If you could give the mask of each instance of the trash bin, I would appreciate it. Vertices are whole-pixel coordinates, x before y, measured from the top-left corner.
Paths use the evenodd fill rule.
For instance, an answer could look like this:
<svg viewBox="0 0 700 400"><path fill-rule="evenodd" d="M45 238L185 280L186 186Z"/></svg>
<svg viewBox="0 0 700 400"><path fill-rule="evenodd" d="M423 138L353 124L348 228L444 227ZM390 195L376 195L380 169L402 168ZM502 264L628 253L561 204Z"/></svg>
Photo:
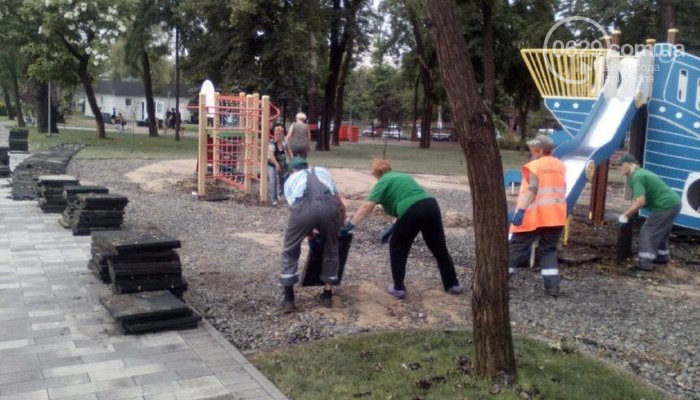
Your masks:
<svg viewBox="0 0 700 400"><path fill-rule="evenodd" d="M346 125L341 125L339 132L339 140L342 141L348 141L348 126Z"/></svg>
<svg viewBox="0 0 700 400"><path fill-rule="evenodd" d="M350 127L350 131L349 140L354 143L358 142L359 136L359 126L353 125L351 126Z"/></svg>

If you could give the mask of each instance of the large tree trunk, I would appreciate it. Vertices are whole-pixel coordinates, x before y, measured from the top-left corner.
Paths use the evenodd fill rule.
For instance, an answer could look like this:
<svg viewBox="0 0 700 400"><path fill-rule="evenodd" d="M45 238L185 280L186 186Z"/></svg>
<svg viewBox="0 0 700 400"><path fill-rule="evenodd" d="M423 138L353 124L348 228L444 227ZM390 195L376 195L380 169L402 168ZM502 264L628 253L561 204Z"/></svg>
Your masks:
<svg viewBox="0 0 700 400"><path fill-rule="evenodd" d="M100 108L98 106L87 67L88 67L89 57L90 56L84 55L79 60L78 74L86 95L87 100L96 122L98 138L101 139L106 139L105 127Z"/></svg>
<svg viewBox="0 0 700 400"><path fill-rule="evenodd" d="M334 15L330 32L330 40L328 76L325 85L321 124L318 135L318 140L316 144L316 150L322 151L326 151L330 150L330 122L334 115L335 98L339 71L344 51L340 38L341 9L340 4L341 0L334 0L333 5L333 9Z"/></svg>
<svg viewBox="0 0 700 400"><path fill-rule="evenodd" d="M515 377L516 372L509 315L509 298L507 282L507 240L506 216L507 210L503 182L501 158L494 132L494 127L491 115L480 100L473 68L467 52L455 0L424 0L430 32L436 47L442 77L452 108L453 119L467 163L467 170L473 206L473 216L476 244L476 264L473 279L473 296L472 300L474 340L476 351L476 369L480 376L493 378L502 371L507 376Z"/></svg>
<svg viewBox="0 0 700 400"><path fill-rule="evenodd" d="M318 67L317 46L317 42L314 33L310 31L309 34L309 41L308 54L309 58L308 93L308 105L307 122L313 124L317 124L319 116L318 105Z"/></svg>
<svg viewBox="0 0 700 400"><path fill-rule="evenodd" d="M48 133L47 122L49 117L48 112L48 84L45 82L32 82L34 96L34 100L36 105L36 115L37 131L40 133ZM51 113L51 133L58 133L57 122L57 108L55 105L55 97L52 92Z"/></svg>
<svg viewBox="0 0 700 400"><path fill-rule="evenodd" d="M142 75L144 86L146 101L146 106L149 117L148 121L149 137L158 137L158 129L152 85L150 61L147 51L143 48L141 57L142 65ZM167 124L169 122L163 121Z"/></svg>
<svg viewBox="0 0 700 400"><path fill-rule="evenodd" d="M351 36L354 25L355 15L363 0L346 0L346 5L345 9L341 9L340 4L341 0L334 0L333 6L334 14L330 35L330 45L329 72L325 87L321 126L319 132L316 150L321 150L326 151L330 150L330 122L333 118L335 114L335 109L337 90L343 58L346 48L351 40ZM340 30L343 19L341 17L344 12L345 16L345 21L342 26L343 30L342 37Z"/></svg>
<svg viewBox="0 0 700 400"><path fill-rule="evenodd" d="M483 63L484 85L484 98L489 111L495 112L495 94L496 90L495 73L494 46L493 8L493 0L482 0L483 35Z"/></svg>
<svg viewBox="0 0 700 400"><path fill-rule="evenodd" d="M522 150L525 148L525 144L527 139L527 118L529 113L530 103L528 97L524 103L517 106L518 114L517 119L518 131L520 139L519 149Z"/></svg>
<svg viewBox="0 0 700 400"><path fill-rule="evenodd" d="M15 116L14 108L12 105L9 89L5 83L2 83L1 90L2 88L3 93L3 97L6 107L8 115L9 120L14 120Z"/></svg>
<svg viewBox="0 0 700 400"><path fill-rule="evenodd" d="M8 67L10 71L13 89L15 100L15 109L17 120L18 127L24 127L26 126L24 118L23 113L21 102L21 98L17 71L15 66L13 63L9 63Z"/></svg>
<svg viewBox="0 0 700 400"><path fill-rule="evenodd" d="M418 99L418 90L420 82L420 74L418 74L414 85L413 107L412 120L412 130L410 140L417 140L417 125L418 103L417 105Z"/></svg>
<svg viewBox="0 0 700 400"><path fill-rule="evenodd" d="M660 17L661 29L662 34L665 35L668 29L674 28L675 20L674 4L674 0L659 0L659 3L661 15Z"/></svg>
<svg viewBox="0 0 700 400"><path fill-rule="evenodd" d="M435 61L430 62L427 58L425 51L421 29L422 24L419 20L416 9L405 1L404 2L407 11L416 43L416 51L419 62L419 74L423 87L424 96L423 99L423 112L421 120L421 136L419 148L430 148L431 135L430 131L432 114L433 100L433 82L432 69Z"/></svg>
<svg viewBox="0 0 700 400"><path fill-rule="evenodd" d="M337 85L335 108L334 128L332 137L333 141L333 145L338 146L339 144L339 134L342 122L344 110L344 90L347 80L353 55L354 41L354 36L352 32L349 32L344 59L343 59ZM353 29L351 26L349 29Z"/></svg>

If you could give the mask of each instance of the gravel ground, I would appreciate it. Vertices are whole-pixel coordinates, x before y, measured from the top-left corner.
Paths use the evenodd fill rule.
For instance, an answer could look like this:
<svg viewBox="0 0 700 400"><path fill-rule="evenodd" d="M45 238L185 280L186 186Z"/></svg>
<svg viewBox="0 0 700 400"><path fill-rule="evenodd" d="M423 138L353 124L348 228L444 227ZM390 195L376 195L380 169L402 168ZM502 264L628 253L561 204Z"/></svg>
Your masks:
<svg viewBox="0 0 700 400"><path fill-rule="evenodd" d="M251 352L328 337L372 330L429 327L468 329L471 324L470 290L458 298L443 293L433 259L421 239L411 252L407 277L408 298L398 302L382 291L390 279L387 248L377 243L376 238L388 222L382 214L376 213L356 229L343 284L336 292L333 309L320 308L316 300L319 288L297 289L297 303L302 311L289 315L280 314L281 288L277 281L279 256L288 212L286 207L264 207L241 198L219 202L196 201L191 193L195 186L193 180L186 180L160 193L147 192L124 177L126 173L153 162L145 160L72 160L67 173L78 176L83 184L94 183L109 186L111 191L129 196L125 227L156 227L182 240L181 258L190 288L185 298L242 351ZM688 264L677 260L653 273L642 275L628 272L629 264L619 266L610 261L614 251L614 233L578 226L572 232L586 232L572 237L572 248L590 246L603 251L600 261L563 265L562 297L554 300L543 295L541 278L534 270L522 269L511 281L511 319L515 333L530 334L554 340L573 340L581 347L648 380L681 398L700 399L700 334L700 280L698 276L698 245L679 241L673 246L674 254L684 253ZM471 211L467 194L461 190L431 190L443 208L449 247L462 283L469 287L473 263L473 232L466 217ZM618 189L608 197L619 209L622 199ZM351 200L349 210L356 208Z"/></svg>

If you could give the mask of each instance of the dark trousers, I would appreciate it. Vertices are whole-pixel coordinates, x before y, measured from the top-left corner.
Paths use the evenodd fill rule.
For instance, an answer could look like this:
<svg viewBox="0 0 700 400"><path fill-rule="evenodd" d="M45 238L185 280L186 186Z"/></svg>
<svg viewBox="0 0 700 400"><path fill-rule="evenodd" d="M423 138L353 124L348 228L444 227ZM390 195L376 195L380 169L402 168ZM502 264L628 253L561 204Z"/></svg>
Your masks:
<svg viewBox="0 0 700 400"><path fill-rule="evenodd" d="M536 256L546 287L558 286L559 278L559 273L557 255L557 245L564 227L541 227L533 231L513 233L509 243L509 273L513 273L516 267L524 264L525 260L530 254L529 250L533 242L538 241L538 245L536 251Z"/></svg>
<svg viewBox="0 0 700 400"><path fill-rule="evenodd" d="M673 227L673 222L680 211L681 207L680 205L669 210L651 213L640 230L639 243L639 264L646 264L649 268L656 257L667 262L670 257L669 239L671 231Z"/></svg>
<svg viewBox="0 0 700 400"><path fill-rule="evenodd" d="M447 249L440 209L434 197L420 201L411 206L396 222L390 241L390 258L392 274L395 290L405 290L404 282L407 259L411 248L416 236L420 232L427 246L437 261L444 289L447 290L451 287L459 284L452 260Z"/></svg>

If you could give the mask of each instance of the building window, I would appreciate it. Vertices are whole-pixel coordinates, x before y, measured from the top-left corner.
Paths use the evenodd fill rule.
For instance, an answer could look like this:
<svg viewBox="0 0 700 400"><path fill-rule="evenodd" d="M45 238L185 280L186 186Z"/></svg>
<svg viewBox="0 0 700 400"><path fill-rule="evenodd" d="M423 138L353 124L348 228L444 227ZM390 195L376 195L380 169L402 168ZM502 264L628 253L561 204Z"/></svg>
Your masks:
<svg viewBox="0 0 700 400"><path fill-rule="evenodd" d="M125 100L125 104L128 108L129 107L132 105L132 99L130 98L126 98Z"/></svg>

